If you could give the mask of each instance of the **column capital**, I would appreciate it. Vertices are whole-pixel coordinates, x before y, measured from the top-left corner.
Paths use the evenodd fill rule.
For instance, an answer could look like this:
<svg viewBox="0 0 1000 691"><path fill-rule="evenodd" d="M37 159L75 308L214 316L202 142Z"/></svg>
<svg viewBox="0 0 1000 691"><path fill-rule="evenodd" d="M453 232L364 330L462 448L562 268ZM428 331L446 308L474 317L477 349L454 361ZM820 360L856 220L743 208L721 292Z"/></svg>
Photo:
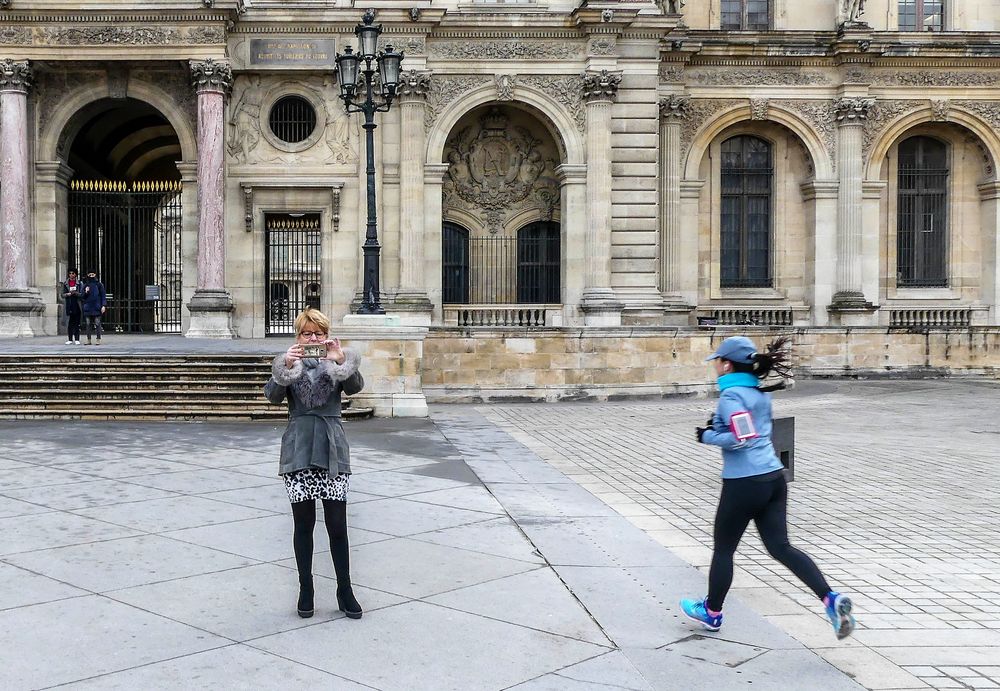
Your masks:
<svg viewBox="0 0 1000 691"><path fill-rule="evenodd" d="M587 103L602 102L613 102L616 98L622 75L621 71L610 72L606 70L598 71L587 71L582 74L582 97Z"/></svg>
<svg viewBox="0 0 1000 691"><path fill-rule="evenodd" d="M401 102L420 102L425 101L431 86L431 71L405 70L400 73L399 82L397 89L398 96Z"/></svg>
<svg viewBox="0 0 1000 691"><path fill-rule="evenodd" d="M686 96L673 94L659 100L659 115L661 120L665 122L674 122L679 123L688 118L688 107L691 100Z"/></svg>
<svg viewBox="0 0 1000 691"><path fill-rule="evenodd" d="M871 110L875 106L876 99L867 97L845 97L838 99L835 103L835 118L837 122L843 125L862 125L867 118Z"/></svg>
<svg viewBox="0 0 1000 691"><path fill-rule="evenodd" d="M33 71L28 60L21 61L17 61L7 58L0 61L0 91L10 91L23 93L27 93L33 83Z"/></svg>
<svg viewBox="0 0 1000 691"><path fill-rule="evenodd" d="M209 91L216 91L227 95L232 88L233 79L230 62L223 59L219 61L209 58L204 60L190 60L190 67L192 78L192 84L198 93Z"/></svg>

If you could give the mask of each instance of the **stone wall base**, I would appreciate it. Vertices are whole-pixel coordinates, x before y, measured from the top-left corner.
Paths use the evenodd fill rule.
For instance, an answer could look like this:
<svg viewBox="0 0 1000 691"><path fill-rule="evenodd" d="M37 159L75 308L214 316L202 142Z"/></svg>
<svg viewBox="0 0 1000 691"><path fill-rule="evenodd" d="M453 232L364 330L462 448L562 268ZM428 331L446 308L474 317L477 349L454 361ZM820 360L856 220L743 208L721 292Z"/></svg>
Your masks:
<svg viewBox="0 0 1000 691"><path fill-rule="evenodd" d="M535 330L432 328L424 344L423 389L429 402L608 400L704 394L714 389L714 376L704 359L724 337L746 334L762 347L779 333L792 336L796 374L802 378L817 377L904 378L954 376L1000 377L1000 326L946 329L842 328L688 328L652 327L576 328Z"/></svg>
<svg viewBox="0 0 1000 691"><path fill-rule="evenodd" d="M44 307L40 292L35 288L23 289L0 289L0 338L15 338L30 337L43 334L41 320Z"/></svg>

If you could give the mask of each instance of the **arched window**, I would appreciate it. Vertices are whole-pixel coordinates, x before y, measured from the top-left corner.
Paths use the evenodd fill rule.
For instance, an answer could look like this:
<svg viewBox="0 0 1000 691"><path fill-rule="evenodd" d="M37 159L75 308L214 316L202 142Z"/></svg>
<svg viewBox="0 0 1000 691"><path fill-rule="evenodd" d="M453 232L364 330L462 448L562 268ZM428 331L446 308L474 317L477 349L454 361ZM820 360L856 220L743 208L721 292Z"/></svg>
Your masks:
<svg viewBox="0 0 1000 691"><path fill-rule="evenodd" d="M899 146L897 209L897 284L901 286L922 287L942 287L948 284L946 265L947 246L948 168L948 148L945 143L929 137L917 136L903 141Z"/></svg>
<svg viewBox="0 0 1000 691"><path fill-rule="evenodd" d="M770 16L770 0L722 0L721 7L721 29L726 30L745 30L764 31L769 30L771 25Z"/></svg>
<svg viewBox="0 0 1000 691"><path fill-rule="evenodd" d="M455 223L445 222L442 228L442 303L447 304L465 304L469 302L469 231Z"/></svg>
<svg viewBox="0 0 1000 691"><path fill-rule="evenodd" d="M772 145L766 141L754 136L737 136L723 142L721 150L721 287L768 287L772 286L771 265L771 244L773 176Z"/></svg>
<svg viewBox="0 0 1000 691"><path fill-rule="evenodd" d="M561 266L560 249L560 227L558 223L541 221L530 224L519 231L517 237L517 301L522 304L539 303L560 303Z"/></svg>

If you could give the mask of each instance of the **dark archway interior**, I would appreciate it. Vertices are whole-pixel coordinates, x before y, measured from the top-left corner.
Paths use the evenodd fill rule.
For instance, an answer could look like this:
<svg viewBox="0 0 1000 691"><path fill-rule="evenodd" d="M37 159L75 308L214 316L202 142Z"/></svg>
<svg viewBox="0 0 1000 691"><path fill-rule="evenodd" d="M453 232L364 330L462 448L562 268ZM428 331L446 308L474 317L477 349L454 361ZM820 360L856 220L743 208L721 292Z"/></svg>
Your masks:
<svg viewBox="0 0 1000 691"><path fill-rule="evenodd" d="M181 158L181 147L176 132L163 115L149 104L133 99L114 100L106 99L91 104L76 116L80 124L69 149L69 163L77 179L103 179L128 181L177 180L181 177L175 165Z"/></svg>

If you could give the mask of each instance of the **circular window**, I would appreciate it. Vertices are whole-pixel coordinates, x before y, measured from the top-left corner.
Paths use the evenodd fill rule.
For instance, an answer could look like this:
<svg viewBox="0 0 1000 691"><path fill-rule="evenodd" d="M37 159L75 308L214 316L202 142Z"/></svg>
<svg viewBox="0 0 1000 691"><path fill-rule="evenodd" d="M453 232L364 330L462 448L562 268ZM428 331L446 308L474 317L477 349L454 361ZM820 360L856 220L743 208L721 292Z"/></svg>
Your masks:
<svg viewBox="0 0 1000 691"><path fill-rule="evenodd" d="M269 126L272 133L280 140L287 143L299 143L310 137L316 128L317 120L315 109L307 99L296 95L291 95L280 98L272 107L269 116Z"/></svg>

